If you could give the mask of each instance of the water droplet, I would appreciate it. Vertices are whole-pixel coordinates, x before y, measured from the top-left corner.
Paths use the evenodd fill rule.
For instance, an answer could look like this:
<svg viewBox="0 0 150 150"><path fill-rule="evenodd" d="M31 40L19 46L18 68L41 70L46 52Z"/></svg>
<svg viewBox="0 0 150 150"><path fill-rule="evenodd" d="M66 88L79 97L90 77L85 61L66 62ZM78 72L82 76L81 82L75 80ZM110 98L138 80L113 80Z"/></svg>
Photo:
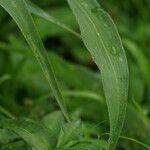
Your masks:
<svg viewBox="0 0 150 150"><path fill-rule="evenodd" d="M112 47L112 52L111 50L112 54L117 55L119 54L118 50L113 46Z"/></svg>
<svg viewBox="0 0 150 150"><path fill-rule="evenodd" d="M115 141L110 141L110 144L113 144L114 142Z"/></svg>
<svg viewBox="0 0 150 150"><path fill-rule="evenodd" d="M91 10L92 13L97 13L103 10L101 9L103 8L97 7L96 7L92 9Z"/></svg>
<svg viewBox="0 0 150 150"><path fill-rule="evenodd" d="M88 4L84 2L82 2L82 5L86 7L88 7Z"/></svg>
<svg viewBox="0 0 150 150"><path fill-rule="evenodd" d="M98 33L97 34L100 38L100 33Z"/></svg>
<svg viewBox="0 0 150 150"><path fill-rule="evenodd" d="M123 45L121 45L121 48L124 49Z"/></svg>
<svg viewBox="0 0 150 150"><path fill-rule="evenodd" d="M108 26L105 22L104 25L105 27L109 27Z"/></svg>
<svg viewBox="0 0 150 150"><path fill-rule="evenodd" d="M96 7L92 9L91 8L91 12L97 15L97 16L102 18L104 22L103 26L104 24L104 27L108 27L108 25L106 21L106 20L105 16L106 18L104 11L101 7Z"/></svg>
<svg viewBox="0 0 150 150"><path fill-rule="evenodd" d="M123 62L123 58L121 57L119 57L119 59L122 63Z"/></svg>
<svg viewBox="0 0 150 150"><path fill-rule="evenodd" d="M11 1L12 6L16 8L16 2L15 1Z"/></svg>

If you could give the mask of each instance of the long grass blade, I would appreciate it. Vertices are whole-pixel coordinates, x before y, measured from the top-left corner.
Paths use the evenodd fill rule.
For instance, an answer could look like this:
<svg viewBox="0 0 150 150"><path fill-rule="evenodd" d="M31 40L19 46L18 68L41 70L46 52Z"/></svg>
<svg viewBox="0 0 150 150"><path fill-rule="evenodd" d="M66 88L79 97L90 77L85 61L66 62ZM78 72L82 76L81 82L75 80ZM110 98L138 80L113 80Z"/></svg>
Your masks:
<svg viewBox="0 0 150 150"><path fill-rule="evenodd" d="M26 0L28 8L29 11L33 14L50 22L56 25L57 25L62 28L68 31L76 36L80 38L80 34L79 34L73 30L68 26L65 24L61 22L56 18L51 15L50 15L39 7L31 2L27 0Z"/></svg>
<svg viewBox="0 0 150 150"><path fill-rule="evenodd" d="M85 45L90 52L94 60L101 71L103 85L106 99L107 103L110 121L110 133L108 150L114 150L118 140L120 133L122 129L125 117L127 103L128 89L128 82L129 78L128 67L126 57L122 43L119 35L115 25L110 17L100 6L95 0L68 0L69 4L73 11L79 24L83 41Z"/></svg>
<svg viewBox="0 0 150 150"><path fill-rule="evenodd" d="M36 29L33 21L27 9L27 8L26 4L24 0L0 0L0 5L10 14L17 24L28 43L32 49L37 59L40 64L46 78L57 101L64 115L69 122L69 117L67 112L65 104L64 99L59 89L56 78L55 77L51 62L49 61L47 53L45 49L38 33Z"/></svg>

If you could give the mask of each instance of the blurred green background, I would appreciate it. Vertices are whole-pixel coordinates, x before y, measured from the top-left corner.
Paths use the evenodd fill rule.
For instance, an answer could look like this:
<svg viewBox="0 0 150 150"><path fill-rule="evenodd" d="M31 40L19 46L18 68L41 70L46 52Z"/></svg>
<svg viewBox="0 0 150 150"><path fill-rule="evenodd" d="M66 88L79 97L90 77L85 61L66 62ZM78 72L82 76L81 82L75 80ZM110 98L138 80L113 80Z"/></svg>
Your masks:
<svg viewBox="0 0 150 150"><path fill-rule="evenodd" d="M46 48L52 61L57 78L62 91L67 100L67 105L69 112L73 118L81 118L85 126L85 135L94 138L100 138L103 133L109 132L109 124L107 110L101 81L98 68L92 60L91 56L84 46L80 39L61 28L49 22L34 16L33 17L36 25ZM122 1L118 0L106 0L108 1L99 0L99 2L102 6L112 17L119 30L127 56L130 72L130 85L127 114L125 124L123 130L122 135L131 137L141 141L150 146L150 0L126 0ZM30 49L14 21L11 18L0 6L0 106L8 111L15 116L21 116L39 120L41 118L47 114L56 110L60 110L53 96L49 91L48 85L39 66ZM36 4L42 8L50 14L66 24L79 33L79 27L66 1L67 0L31 0ZM134 142L120 139L117 150L143 150L145 149ZM0 113L0 118L2 118L4 114Z"/></svg>

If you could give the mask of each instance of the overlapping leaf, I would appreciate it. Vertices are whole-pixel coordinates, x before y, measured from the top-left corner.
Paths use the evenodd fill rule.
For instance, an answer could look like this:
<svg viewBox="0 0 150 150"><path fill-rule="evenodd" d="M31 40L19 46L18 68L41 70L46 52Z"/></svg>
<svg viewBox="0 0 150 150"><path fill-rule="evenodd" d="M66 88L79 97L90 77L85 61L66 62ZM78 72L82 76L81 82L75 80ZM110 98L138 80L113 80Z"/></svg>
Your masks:
<svg viewBox="0 0 150 150"><path fill-rule="evenodd" d="M47 128L43 125L30 120L22 119L17 119L15 120L1 120L0 123L0 128L4 128L14 132L15 133L21 138L25 140L31 147L35 147L38 150L51 150L51 148L55 146L54 143L56 143L56 139L52 131L53 130L51 130Z"/></svg>

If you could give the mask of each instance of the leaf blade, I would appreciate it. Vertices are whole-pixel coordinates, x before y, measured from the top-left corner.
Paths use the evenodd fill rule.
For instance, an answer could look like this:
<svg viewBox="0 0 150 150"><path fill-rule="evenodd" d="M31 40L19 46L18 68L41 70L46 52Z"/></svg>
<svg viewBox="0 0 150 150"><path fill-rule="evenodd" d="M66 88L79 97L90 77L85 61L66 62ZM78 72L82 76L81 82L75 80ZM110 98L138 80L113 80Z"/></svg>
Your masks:
<svg viewBox="0 0 150 150"><path fill-rule="evenodd" d="M65 102L63 97L59 89L55 75L53 69L52 65L48 57L47 53L45 49L38 33L33 22L32 18L27 9L27 8L26 4L24 0L12 0L14 1L6 0L0 0L0 4L11 16L15 21L20 29L25 38L32 49L34 54L36 57L39 63L50 86L51 91L52 90L55 97L64 115L68 121L70 120L67 112Z"/></svg>
<svg viewBox="0 0 150 150"><path fill-rule="evenodd" d="M85 45L90 52L99 69L101 70L103 86L107 103L110 121L110 133L109 144L108 149L113 150L115 147L121 131L125 117L126 108L127 104L128 86L129 75L127 62L124 50L117 29L109 15L105 12L102 9L96 1L90 0L84 1L86 0L68 0L69 4L73 11L79 24L83 41Z"/></svg>

